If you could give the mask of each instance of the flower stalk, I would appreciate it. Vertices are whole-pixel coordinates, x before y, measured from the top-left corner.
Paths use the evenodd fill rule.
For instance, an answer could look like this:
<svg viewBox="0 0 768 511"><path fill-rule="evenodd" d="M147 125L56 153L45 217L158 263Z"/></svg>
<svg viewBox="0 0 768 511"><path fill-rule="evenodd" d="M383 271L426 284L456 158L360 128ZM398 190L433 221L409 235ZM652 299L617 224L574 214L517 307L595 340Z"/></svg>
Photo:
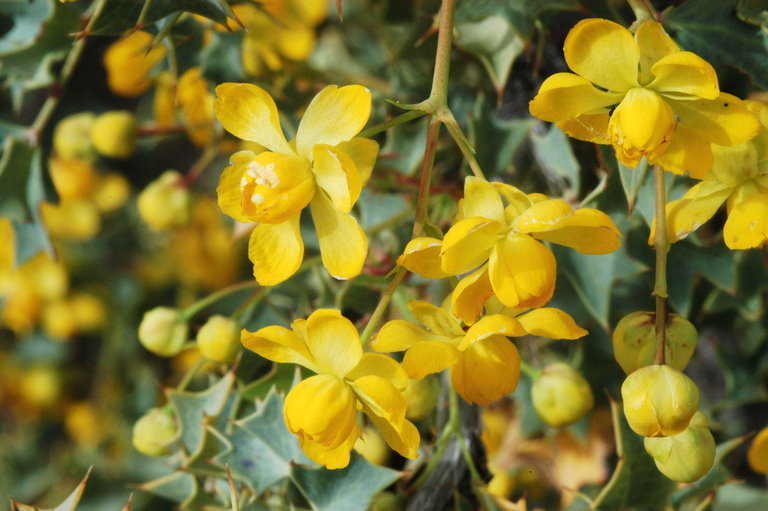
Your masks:
<svg viewBox="0 0 768 511"><path fill-rule="evenodd" d="M654 244L656 253L655 268L655 278L653 294L655 298L655 311L656 347L654 364L665 365L665 336L668 310L666 301L668 296L667 275L667 256L669 249L669 243L667 229L666 206L666 197L664 169L659 165L654 165L655 207L655 235Z"/></svg>

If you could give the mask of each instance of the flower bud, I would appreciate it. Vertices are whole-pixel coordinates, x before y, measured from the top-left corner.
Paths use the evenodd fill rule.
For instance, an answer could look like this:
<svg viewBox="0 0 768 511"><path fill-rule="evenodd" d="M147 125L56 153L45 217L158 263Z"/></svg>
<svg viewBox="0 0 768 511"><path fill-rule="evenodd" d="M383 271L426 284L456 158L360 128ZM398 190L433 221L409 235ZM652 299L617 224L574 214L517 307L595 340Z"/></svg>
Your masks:
<svg viewBox="0 0 768 511"><path fill-rule="evenodd" d="M96 154L90 136L91 129L96 117L90 112L83 112L66 117L59 122L54 130L53 139L53 143L54 149L58 156L67 159L73 159L87 162L94 161Z"/></svg>
<svg viewBox="0 0 768 511"><path fill-rule="evenodd" d="M138 207L141 218L155 231L161 231L186 224L190 217L190 194L182 180L182 176L177 171L169 170L164 173L157 179L148 185L140 194L138 200Z"/></svg>
<svg viewBox="0 0 768 511"><path fill-rule="evenodd" d="M93 166L88 162L76 159L69 159L61 157L57 157L49 159L49 171L55 188L59 196L62 200L73 199L81 199L87 197L94 188L96 181L96 172Z"/></svg>
<svg viewBox="0 0 768 511"><path fill-rule="evenodd" d="M683 373L666 365L650 365L637 370L628 376L624 382L621 391L624 403L624 412L631 429L641 436L652 437L675 435L685 430L691 418L698 408L699 400L699 392L694 382Z"/></svg>
<svg viewBox="0 0 768 511"><path fill-rule="evenodd" d="M407 404L406 417L410 420L420 420L425 418L430 415L436 406L440 390L440 386L438 380L433 376L428 376L420 380L409 380L408 384L403 394Z"/></svg>
<svg viewBox="0 0 768 511"><path fill-rule="evenodd" d="M644 445L647 452L652 456L659 471L673 481L686 483L696 481L705 475L711 468L714 462L716 447L714 439L708 427L708 422L706 416L698 410L691 419L688 427L680 433L671 436L656 438L644 438Z"/></svg>
<svg viewBox="0 0 768 511"><path fill-rule="evenodd" d="M580 373L564 363L555 363L545 367L542 373L534 382L532 388L532 398L534 408L543 421L552 427L560 427L575 423L583 417L594 405L594 398L590 386Z"/></svg>
<svg viewBox="0 0 768 511"><path fill-rule="evenodd" d="M135 423L133 428L132 441L135 448L140 452L148 456L157 457L168 455L172 452L170 445L177 436L178 428L174 414L170 407L163 408L154 408L150 410Z"/></svg>
<svg viewBox="0 0 768 511"><path fill-rule="evenodd" d="M644 366L651 365L654 361L656 345L655 314L651 312L636 311L623 317L617 324L612 336L615 358L624 371L629 374ZM669 314L666 326L665 341L665 364L681 371L686 367L692 355L697 343L698 335L696 329L687 319L675 314Z"/></svg>
<svg viewBox="0 0 768 511"><path fill-rule="evenodd" d="M141 344L148 350L160 356L167 357L173 356L180 352L187 340L188 326L176 309L165 307L157 307L145 313L140 325L138 334Z"/></svg>
<svg viewBox="0 0 768 511"><path fill-rule="evenodd" d="M62 386L60 373L55 369L49 366L36 366L23 371L18 382L20 394L25 404L35 408L47 408L56 404L60 398Z"/></svg>
<svg viewBox="0 0 768 511"><path fill-rule="evenodd" d="M401 498L397 495L393 493L384 491L378 494L372 499L369 509L369 511L402 511L403 505Z"/></svg>
<svg viewBox="0 0 768 511"><path fill-rule="evenodd" d="M376 465L385 466L389 458L392 451L389 447L379 431L375 428L371 426L363 427L362 435L355 440L354 448L359 454L369 462Z"/></svg>
<svg viewBox="0 0 768 511"><path fill-rule="evenodd" d="M240 336L240 327L237 322L230 318L219 315L214 315L202 326L198 332L196 339L197 345L201 354L208 359L217 362L231 364L241 349Z"/></svg>
<svg viewBox="0 0 768 511"><path fill-rule="evenodd" d="M130 194L130 186L125 177L118 173L110 173L101 177L96 186L91 198L97 209L104 214L115 210L121 207L127 200Z"/></svg>
<svg viewBox="0 0 768 511"><path fill-rule="evenodd" d="M90 294L79 292L73 294L70 301L74 318L76 322L79 331L88 332L94 332L99 330L105 322L107 313L104 305L100 299Z"/></svg>
<svg viewBox="0 0 768 511"><path fill-rule="evenodd" d="M111 158L126 158L132 155L136 146L136 132L137 128L134 115L126 111L110 111L98 116L94 122L90 132L92 143L98 153Z"/></svg>
<svg viewBox="0 0 768 511"><path fill-rule="evenodd" d="M747 460L749 465L754 471L759 473L768 474L768 426L758 433L752 442L747 453Z"/></svg>
<svg viewBox="0 0 768 511"><path fill-rule="evenodd" d="M72 338L77 331L77 323L73 313L74 312L71 303L67 300L56 300L45 305L42 315L42 325L46 334L57 340L67 340Z"/></svg>

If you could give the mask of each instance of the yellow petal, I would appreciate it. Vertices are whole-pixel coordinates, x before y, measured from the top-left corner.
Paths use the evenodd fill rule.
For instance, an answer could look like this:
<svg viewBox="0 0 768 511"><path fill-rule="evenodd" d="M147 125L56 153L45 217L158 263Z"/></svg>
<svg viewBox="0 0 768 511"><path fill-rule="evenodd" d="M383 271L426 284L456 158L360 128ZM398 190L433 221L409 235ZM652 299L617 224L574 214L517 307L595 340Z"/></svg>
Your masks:
<svg viewBox="0 0 768 511"><path fill-rule="evenodd" d="M669 202L666 206L668 238L672 242L681 240L711 218L731 193L731 187L715 181L703 181L690 189L681 199ZM651 225L649 244L653 244L654 240L656 223L655 218Z"/></svg>
<svg viewBox="0 0 768 511"><path fill-rule="evenodd" d="M216 87L216 100L214 104L214 113L225 129L239 138L257 143L274 152L291 155L295 154L286 140L280 127L278 111L274 101L268 92L253 84L237 83L223 83Z"/></svg>
<svg viewBox="0 0 768 511"><path fill-rule="evenodd" d="M266 286L273 286L286 280L294 274L299 267L303 259L304 247L299 228L299 215L280 224L258 224L251 235L248 250L249 259L254 263L254 275L259 284Z"/></svg>
<svg viewBox="0 0 768 511"><path fill-rule="evenodd" d="M752 248L762 247L768 239L768 194L757 194L750 197L737 204L729 213L723 230L724 240L727 246L733 250L742 250Z"/></svg>
<svg viewBox="0 0 768 511"><path fill-rule="evenodd" d="M332 276L338 279L349 279L360 274L367 254L368 244L366 236L355 219L350 214L337 212L324 192L318 192L311 203L311 211L318 237L322 261L324 266Z"/></svg>
<svg viewBox="0 0 768 511"><path fill-rule="evenodd" d="M482 317L478 322L471 326L459 344L458 349L463 351L473 344L494 335L499 335L507 337L518 337L526 334L525 330L518 320L510 316L503 314L493 314Z"/></svg>
<svg viewBox="0 0 768 511"><path fill-rule="evenodd" d="M112 44L104 54L104 64L107 71L107 78L110 89L117 94L126 97L136 97L144 93L152 87L152 80L149 75L152 69L165 55L165 46L159 45L147 52L154 36L146 32L136 31Z"/></svg>
<svg viewBox="0 0 768 511"><path fill-rule="evenodd" d="M337 310L333 309L318 309L307 318L306 328L307 332L306 342L314 360L322 372L342 378L358 365L363 354L358 332L354 325Z"/></svg>
<svg viewBox="0 0 768 511"><path fill-rule="evenodd" d="M518 317L519 321L525 330L531 335L555 339L567 339L572 340L582 337L588 333L587 331L576 324L572 317L560 309L546 307L532 310Z"/></svg>
<svg viewBox="0 0 768 511"><path fill-rule="evenodd" d="M492 184L485 180L472 176L465 178L464 191L464 198L462 202L463 218L481 217L486 219L494 220L503 225L505 222L504 207L499 193Z"/></svg>
<svg viewBox="0 0 768 511"><path fill-rule="evenodd" d="M338 469L347 467L350 461L350 454L356 441L362 433L357 425L350 432L348 437L338 446L334 448L329 448L308 438L299 438L299 444L303 452L312 460L319 464L324 466L329 469Z"/></svg>
<svg viewBox="0 0 768 511"><path fill-rule="evenodd" d="M519 232L532 233L551 230L555 228L566 218L574 214L574 210L569 204L562 200L558 199L547 199L533 205L517 217L512 224L513 228Z"/></svg>
<svg viewBox="0 0 768 511"><path fill-rule="evenodd" d="M327 145L319 144L313 147L314 162L312 168L318 186L326 192L336 210L343 213L349 213L358 198L362 188L362 183L357 169L352 159L345 153Z"/></svg>
<svg viewBox="0 0 768 511"><path fill-rule="evenodd" d="M373 375L366 375L355 380L351 385L353 390L362 404L364 412L368 415L372 414L387 421L398 431L404 422L407 405L405 399L389 380Z"/></svg>
<svg viewBox="0 0 768 511"><path fill-rule="evenodd" d="M633 88L627 94L624 99L614 111L610 119L608 128L610 139L617 152L617 157L628 166L635 167L638 161L646 154L661 154L671 138L676 125L675 113L666 101L658 94L650 89L642 88Z"/></svg>
<svg viewBox="0 0 768 511"><path fill-rule="evenodd" d="M754 177L757 175L759 163L757 149L753 143L750 142L729 147L716 145L712 145L711 149L713 156L713 163L711 171L711 176L707 176L708 179L712 177L724 184L731 186L737 186Z"/></svg>
<svg viewBox="0 0 768 511"><path fill-rule="evenodd" d="M665 151L660 156L648 158L649 163L661 165L667 171L677 174L690 173L691 178L702 179L713 164L713 154L711 148L711 144L700 135L683 124L679 123L673 132L671 140Z"/></svg>
<svg viewBox="0 0 768 511"><path fill-rule="evenodd" d="M416 459L418 456L418 449L420 441L420 435L417 428L408 420L404 420L399 429L394 428L389 422L372 414L368 414L371 420L381 432L388 445L402 456L408 459Z"/></svg>
<svg viewBox="0 0 768 511"><path fill-rule="evenodd" d="M403 391L408 385L408 377L401 365L388 356L376 353L363 353L358 365L346 375L346 379L354 381L364 376L373 375L384 379L390 382L398 391Z"/></svg>
<svg viewBox="0 0 768 511"><path fill-rule="evenodd" d="M473 324L482 312L483 307L485 303L494 293L490 280L488 266L487 264L461 279L451 295L451 309L453 314L462 320L465 324L469 325Z"/></svg>
<svg viewBox="0 0 768 511"><path fill-rule="evenodd" d="M440 253L442 250L442 241L434 238L424 237L411 239L405 248L403 254L397 259L397 264L405 267L410 271L427 278L440 279L447 277L449 275L441 270L441 264Z"/></svg>
<svg viewBox="0 0 768 511"><path fill-rule="evenodd" d="M489 276L494 292L501 302L508 307L517 307L521 306L538 307L549 301L553 294L556 275L556 260L548 248L528 235L522 234L512 234L496 245L491 253L489 260Z"/></svg>
<svg viewBox="0 0 768 511"><path fill-rule="evenodd" d="M747 453L747 460L750 467L756 472L764 474L768 474L768 426L765 426L754 438L751 443Z"/></svg>
<svg viewBox="0 0 768 511"><path fill-rule="evenodd" d="M156 81L155 94L153 100L153 113L156 124L161 127L173 127L176 123L176 100L174 92L173 83L169 72L164 71L158 75Z"/></svg>
<svg viewBox="0 0 768 511"><path fill-rule="evenodd" d="M655 78L647 87L672 98L686 99L692 96L707 99L716 99L720 93L717 76L713 67L703 59L690 52L680 51L668 55L657 61L653 66L651 70Z"/></svg>
<svg viewBox="0 0 768 511"><path fill-rule="evenodd" d="M499 222L480 217L464 218L452 226L444 237L441 256L441 265L442 271L450 275L454 275L467 272L481 265L488 259L488 255L492 248L497 242L502 226Z"/></svg>
<svg viewBox="0 0 768 511"><path fill-rule="evenodd" d="M372 340L370 345L375 351L382 352L394 352L403 351L409 348L416 343L428 341L439 341L444 338L431 333L413 322L404 320L393 320L386 323Z"/></svg>
<svg viewBox="0 0 768 511"><path fill-rule="evenodd" d="M274 24L275 35L275 45L280 54L285 58L298 61L302 61L307 59L313 50L315 43L315 39L314 30L299 24L291 23L285 23L282 26L278 23Z"/></svg>
<svg viewBox="0 0 768 511"><path fill-rule="evenodd" d="M307 109L299 125L296 136L296 146L299 153L307 159L312 159L312 148L318 144L334 145L350 140L364 127L370 115L371 101L370 91L365 87L358 85L352 85L339 88L333 84L322 89L313 99Z"/></svg>
<svg viewBox="0 0 768 511"><path fill-rule="evenodd" d="M458 358L458 351L453 345L440 341L426 341L414 344L406 353L403 360L403 368L410 379L422 379L430 374L438 373L452 366Z"/></svg>
<svg viewBox="0 0 768 511"><path fill-rule="evenodd" d="M680 119L680 123L701 136L707 141L724 146L730 146L743 143L753 138L758 132L759 124L756 118L742 102L736 97L726 93L721 93L717 99L679 100L667 99L675 113Z"/></svg>
<svg viewBox="0 0 768 511"><path fill-rule="evenodd" d="M592 114L600 112L606 107L618 103L621 99L623 94L602 91L587 80L577 75L570 73L557 73L544 80L537 94L529 104L529 108L531 115L548 122L557 122L578 117L584 114Z"/></svg>
<svg viewBox="0 0 768 511"><path fill-rule="evenodd" d="M435 306L427 302L419 300L412 300L408 302L408 308L417 320L429 330L437 335L450 338L463 335L464 333L458 321L444 308Z"/></svg>
<svg viewBox="0 0 768 511"><path fill-rule="evenodd" d="M375 164L379 149L379 144L372 140L360 137L356 137L349 141L340 143L334 147L349 156L356 166L362 184L365 185L369 180Z"/></svg>
<svg viewBox="0 0 768 511"><path fill-rule="evenodd" d="M313 371L318 372L317 365L312 361L312 357L301 337L292 331L280 326L268 326L255 332L241 331L241 341L244 347L265 358L274 362L299 364Z"/></svg>
<svg viewBox="0 0 768 511"><path fill-rule="evenodd" d="M569 136L577 139L604 145L610 143L608 136L609 113L607 109L606 111L594 114L583 114L577 117L564 120L557 122L557 127Z"/></svg>
<svg viewBox="0 0 768 511"><path fill-rule="evenodd" d="M566 62L572 71L608 91L623 92L637 86L639 54L638 46L632 35L626 28L604 19L584 19L573 27L566 38L564 45L564 51Z"/></svg>
<svg viewBox="0 0 768 511"><path fill-rule="evenodd" d="M670 54L676 52L681 51L679 47L668 35L661 24L652 20L648 20L640 24L635 33L635 37L640 51L639 69L640 75L640 85L645 85L651 82L654 78L651 69L655 63Z"/></svg>
<svg viewBox="0 0 768 511"><path fill-rule="evenodd" d="M557 228L544 232L535 233L536 238L542 240L570 247L583 254L601 255L613 252L621 246L621 235L614 223L607 214L599 210L590 208L582 208L574 211L573 215L565 218L557 224Z"/></svg>
<svg viewBox="0 0 768 511"><path fill-rule="evenodd" d="M486 405L498 400L516 389L520 374L520 358L518 350L511 341L501 336L493 336L473 344L466 350L460 353L459 360L451 367L451 374L452 384L457 393L466 401L471 404L476 403L482 405Z"/></svg>
<svg viewBox="0 0 768 511"><path fill-rule="evenodd" d="M256 159L256 154L250 151L240 151L230 156L230 165L225 168L221 175L217 189L218 203L220 208L224 213L238 221L245 223L250 222L254 220L244 215L242 204L242 196L240 184L244 174L248 167Z"/></svg>

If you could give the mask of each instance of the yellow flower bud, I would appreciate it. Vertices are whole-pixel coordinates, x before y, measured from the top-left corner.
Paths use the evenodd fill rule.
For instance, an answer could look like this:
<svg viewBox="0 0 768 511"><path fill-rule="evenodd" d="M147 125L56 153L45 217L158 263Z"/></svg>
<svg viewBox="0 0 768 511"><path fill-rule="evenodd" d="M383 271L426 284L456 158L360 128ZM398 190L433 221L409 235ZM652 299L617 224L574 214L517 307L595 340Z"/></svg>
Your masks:
<svg viewBox="0 0 768 511"><path fill-rule="evenodd" d="M665 365L649 365L630 374L624 382L621 391L624 403L624 412L631 429L641 436L652 437L675 435L685 430L691 418L698 408L699 400L699 392L694 382L680 371Z"/></svg>
<svg viewBox="0 0 768 511"><path fill-rule="evenodd" d="M110 173L105 175L99 180L93 193L91 199L99 211L103 213L107 213L115 210L122 206L127 200L130 194L130 186L125 177L117 173Z"/></svg>
<svg viewBox="0 0 768 511"><path fill-rule="evenodd" d="M163 408L154 408L150 410L135 423L133 428L132 441L135 448L140 452L148 456L156 457L168 455L172 452L170 445L177 436L178 428L172 409L167 407Z"/></svg>
<svg viewBox="0 0 768 511"><path fill-rule="evenodd" d="M181 175L177 171L169 170L164 173L157 179L148 185L140 194L138 200L138 207L141 218L147 223L152 230L161 231L174 227L184 225L190 220L190 195Z"/></svg>
<svg viewBox="0 0 768 511"><path fill-rule="evenodd" d="M49 171L55 188L59 196L62 200L71 199L77 199L87 197L93 189L96 181L96 172L92 165L88 162L76 159L69 159L61 157L50 158L49 165Z"/></svg>
<svg viewBox="0 0 768 511"><path fill-rule="evenodd" d="M111 158L126 158L132 155L136 146L136 120L132 113L125 111L110 111L98 116L94 122L90 132L92 142L97 152Z"/></svg>
<svg viewBox="0 0 768 511"><path fill-rule="evenodd" d="M93 203L87 200L78 199L63 201L57 205L42 202L41 211L44 223L50 233L55 237L69 240L84 241L93 238L98 232L101 226L101 220L97 209Z"/></svg>
<svg viewBox="0 0 768 511"><path fill-rule="evenodd" d="M145 313L140 325L138 334L141 344L148 350L160 356L167 357L173 356L180 352L187 341L188 333L188 326L176 309L165 307L158 307Z"/></svg>
<svg viewBox="0 0 768 511"><path fill-rule="evenodd" d="M410 379L407 386L403 394L407 404L407 408L406 417L410 420L420 420L425 418L430 415L436 406L439 397L440 387L438 380L433 376L428 376L420 380L416 380Z"/></svg>
<svg viewBox="0 0 768 511"><path fill-rule="evenodd" d="M747 453L747 460L750 467L755 471L759 473L768 474L768 426L758 433L752 442Z"/></svg>
<svg viewBox="0 0 768 511"><path fill-rule="evenodd" d="M503 498L509 498L517 486L517 481L515 476L506 471L501 471L493 475L487 486L487 492L491 495Z"/></svg>
<svg viewBox="0 0 768 511"><path fill-rule="evenodd" d="M629 374L644 366L651 365L654 361L656 345L655 320L655 313L649 312L637 311L624 316L617 324L612 337L615 358L624 371ZM698 336L696 329L687 319L675 314L669 314L666 326L665 341L665 364L681 371L686 367L696 347Z"/></svg>
<svg viewBox="0 0 768 511"><path fill-rule="evenodd" d="M64 423L67 433L77 444L87 447L92 447L98 445L108 431L105 427L104 420L96 407L89 403L84 401L75 403L67 407Z"/></svg>
<svg viewBox="0 0 768 511"><path fill-rule="evenodd" d="M36 408L46 408L55 404L59 399L61 388L61 379L59 374L54 368L46 366L38 366L23 371L18 383L21 396L24 402Z"/></svg>
<svg viewBox="0 0 768 511"><path fill-rule="evenodd" d="M386 465L392 451L388 446L378 429L370 426L363 428L362 435L358 437L354 445L354 450L357 452L370 463L382 466Z"/></svg>
<svg viewBox="0 0 768 511"><path fill-rule="evenodd" d="M77 324L78 330L85 332L93 332L99 330L103 325L106 319L106 311L104 305L100 299L92 295L85 293L74 293L70 300L71 307L73 316Z"/></svg>
<svg viewBox="0 0 768 511"><path fill-rule="evenodd" d="M77 330L77 323L70 302L63 300L57 300L46 305L43 310L42 317L42 326L47 335L57 340L67 340L73 337Z"/></svg>
<svg viewBox="0 0 768 511"><path fill-rule="evenodd" d="M214 315L201 327L197 334L196 341L201 354L210 360L227 364L231 364L241 349L240 336L240 328L237 322L230 318L219 315Z"/></svg>
<svg viewBox="0 0 768 511"><path fill-rule="evenodd" d="M532 398L534 408L543 421L552 427L560 427L575 423L583 417L594 405L594 398L590 386L580 373L564 363L554 363L545 367L542 373L534 382L532 388Z"/></svg>
<svg viewBox="0 0 768 511"><path fill-rule="evenodd" d="M71 115L61 120L54 129L53 142L54 149L57 155L65 159L74 159L89 162L95 159L96 154L90 137L90 133L95 117L91 112L82 112L82 113Z"/></svg>
<svg viewBox="0 0 768 511"><path fill-rule="evenodd" d="M677 482L689 483L697 480L704 476L711 468L714 462L716 447L714 439L708 427L708 422L706 416L698 410L691 419L688 427L680 433L670 436L658 438L644 438L644 445L647 452L652 456L659 471L669 478Z"/></svg>

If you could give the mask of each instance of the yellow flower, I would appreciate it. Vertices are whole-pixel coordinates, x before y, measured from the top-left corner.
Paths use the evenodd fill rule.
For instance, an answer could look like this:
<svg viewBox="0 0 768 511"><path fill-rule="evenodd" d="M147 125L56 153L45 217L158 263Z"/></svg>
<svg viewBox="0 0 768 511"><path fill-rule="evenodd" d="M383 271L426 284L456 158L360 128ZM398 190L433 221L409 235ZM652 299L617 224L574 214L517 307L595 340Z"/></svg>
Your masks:
<svg viewBox="0 0 768 511"><path fill-rule="evenodd" d="M556 262L552 253L540 240L568 246L584 254L604 254L612 252L621 245L620 234L611 219L604 212L589 208L574 209L564 201L539 194L527 195L511 185L488 182L475 177L468 177L465 182L465 196L459 204L459 211L455 222L442 241L431 238L416 238L409 243L398 263L423 276L434 278L471 272L460 281L452 296L452 312L466 323L471 324L480 314L487 299L494 295L507 307L540 307L550 299L554 291L556 274Z"/></svg>
<svg viewBox="0 0 768 511"><path fill-rule="evenodd" d="M104 54L104 64L107 71L108 84L111 90L118 95L129 97L139 96L150 89L153 81L149 75L153 68L165 55L165 46L157 46L148 52L147 51L153 39L151 34L141 31L136 31L112 44Z"/></svg>
<svg viewBox="0 0 768 511"><path fill-rule="evenodd" d="M141 219L154 231L158 232L185 225L189 222L190 214L191 197L183 176L174 170L168 170L155 180L150 183L139 195L137 203Z"/></svg>
<svg viewBox="0 0 768 511"><path fill-rule="evenodd" d="M315 27L326 18L327 2L323 0L270 0L261 2L258 7L251 3L243 3L233 6L233 11L248 30L243 40L242 52L243 66L250 75L261 75L265 70L278 71L284 66L282 60L302 61L308 58L314 48L315 40Z"/></svg>
<svg viewBox="0 0 768 511"><path fill-rule="evenodd" d="M768 474L768 427L764 427L752 441L747 453L747 460L749 465L754 471L759 473Z"/></svg>
<svg viewBox="0 0 768 511"><path fill-rule="evenodd" d="M252 84L225 83L216 88L215 114L226 130L242 139L260 144L269 150L257 155L250 151L240 151L231 156L230 165L223 171L217 191L220 206L223 212L241 222L259 222L250 238L249 257L254 264L254 276L261 285L275 285L287 279L297 270L303 259L304 246L299 230L299 218L302 209L309 204L318 236L323 265L335 277L343 280L360 274L367 252L367 238L350 212L372 171L378 151L378 143L355 136L367 122L370 112L370 92L362 86L326 87L315 96L303 116L295 138L289 143L281 131L276 105L267 92Z"/></svg>
<svg viewBox="0 0 768 511"><path fill-rule="evenodd" d="M254 333L242 331L242 343L246 348L274 362L299 364L318 374L302 381L293 388L286 397L284 409L285 422L289 430L298 437L301 448L309 458L329 468L342 468L348 465L350 452L361 433L356 421L357 410L361 409L379 429L388 445L403 456L412 459L416 458L420 438L417 428L405 418L406 402L402 394L408 382L405 372L395 361L383 355L362 352L359 336L353 324L336 310L320 309L311 314L306 320L300 319L293 322L291 330L278 326L269 326Z"/></svg>
<svg viewBox="0 0 768 511"><path fill-rule="evenodd" d="M406 351L402 365L409 378L418 379L450 368L453 388L468 402L485 405L498 400L516 389L520 372L520 357L516 346L506 337L519 337L530 333L548 337L574 339L585 335L586 331L577 326L569 316L558 309L544 308L533 310L516 318L503 314L486 315L466 330L459 320L447 310L422 301L409 301L408 308L422 326L406 320L393 320L384 325L371 343L372 349L382 352Z"/></svg>
<svg viewBox="0 0 768 511"><path fill-rule="evenodd" d="M728 217L723 230L724 240L730 249L745 249L762 247L768 239L768 106L748 99L745 104L762 122L757 136L751 141L732 147L712 145L714 160L711 170L703 177L703 181L695 185L678 200L669 202L666 207L668 239L673 243L686 237L713 216L723 203L727 202ZM655 220L652 227L649 243L653 245L655 233Z"/></svg>
<svg viewBox="0 0 768 511"><path fill-rule="evenodd" d="M188 70L180 77L177 87L177 97L188 136L193 143L198 146L206 146L212 138L214 122L213 108L214 98L209 89L209 83L202 75L200 67L193 67Z"/></svg>
<svg viewBox="0 0 768 511"><path fill-rule="evenodd" d="M681 50L659 23L650 20L642 23L633 35L621 25L602 19L586 19L578 23L567 36L564 47L565 60L573 73L558 73L547 78L530 104L530 113L543 120L556 123L564 132L576 138L602 144L612 144L620 161L630 167L636 167L643 155L651 164L659 164L667 170L679 174L690 171L692 176L700 178L712 164L711 143L729 146L743 143L755 136L758 123L737 97L720 92L716 74L711 65L693 53Z"/></svg>

